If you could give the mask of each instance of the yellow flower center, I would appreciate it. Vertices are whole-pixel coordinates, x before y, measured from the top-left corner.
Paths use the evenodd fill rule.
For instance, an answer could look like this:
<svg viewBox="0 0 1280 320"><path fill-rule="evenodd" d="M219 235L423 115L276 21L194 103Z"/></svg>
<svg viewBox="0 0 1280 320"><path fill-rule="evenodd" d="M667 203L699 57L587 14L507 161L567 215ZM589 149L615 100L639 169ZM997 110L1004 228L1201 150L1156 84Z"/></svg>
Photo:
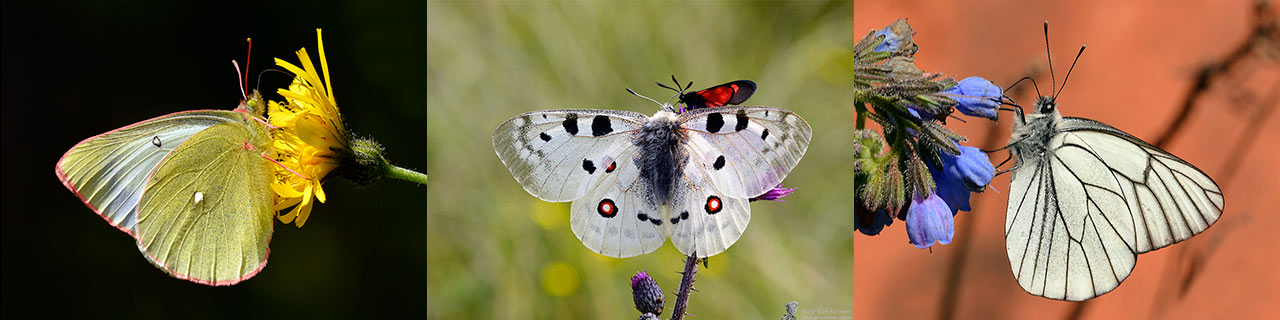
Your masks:
<svg viewBox="0 0 1280 320"><path fill-rule="evenodd" d="M321 184L324 177L339 166L340 152L348 148L349 141L332 93L320 29L316 29L323 79L314 66L305 48L297 52L302 68L278 58L276 64L294 74L295 78L288 89L279 89L278 93L285 98L286 102L268 101L268 120L273 127L272 136L279 164L276 168L275 180L271 187L276 194L275 211L293 207L291 211L278 217L284 223L294 223L299 227L305 224L313 205L313 198L321 202L327 200Z"/></svg>

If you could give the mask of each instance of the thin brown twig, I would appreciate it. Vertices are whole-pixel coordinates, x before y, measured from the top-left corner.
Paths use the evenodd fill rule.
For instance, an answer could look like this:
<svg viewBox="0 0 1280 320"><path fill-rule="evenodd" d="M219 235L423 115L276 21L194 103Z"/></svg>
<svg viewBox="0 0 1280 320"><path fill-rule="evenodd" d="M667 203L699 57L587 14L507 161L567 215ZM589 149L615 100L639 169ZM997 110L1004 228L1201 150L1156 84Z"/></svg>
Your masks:
<svg viewBox="0 0 1280 320"><path fill-rule="evenodd" d="M1154 145L1161 148L1166 148L1188 119L1201 95L1207 92L1211 84L1219 75L1227 73L1253 51L1254 45L1258 39L1272 36L1276 31L1273 8L1267 0L1261 0L1254 8L1254 23L1249 35L1226 56L1218 62L1209 64L1203 67L1196 75L1191 86L1185 95L1178 114L1160 136L1155 140Z"/></svg>
<svg viewBox="0 0 1280 320"><path fill-rule="evenodd" d="M672 315L672 320L681 320L685 317L689 297L697 270L697 264L700 259L696 258L696 252L691 252L690 256L686 257L684 268L682 272L682 277L680 286L677 292L677 298Z"/></svg>

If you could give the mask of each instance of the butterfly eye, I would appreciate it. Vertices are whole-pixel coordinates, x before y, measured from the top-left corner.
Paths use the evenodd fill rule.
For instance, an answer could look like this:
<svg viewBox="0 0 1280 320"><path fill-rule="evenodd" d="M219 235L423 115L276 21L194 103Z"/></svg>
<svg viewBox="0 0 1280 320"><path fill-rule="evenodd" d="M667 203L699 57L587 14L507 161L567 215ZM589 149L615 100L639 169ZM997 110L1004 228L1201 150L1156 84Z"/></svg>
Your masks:
<svg viewBox="0 0 1280 320"><path fill-rule="evenodd" d="M1056 107L1056 103L1052 97L1046 97L1041 97L1036 103L1037 107L1039 113L1045 113L1052 112Z"/></svg>
<svg viewBox="0 0 1280 320"><path fill-rule="evenodd" d="M706 212L709 214L716 214L722 210L722 203L719 197L712 195L707 200L705 207Z"/></svg>
<svg viewBox="0 0 1280 320"><path fill-rule="evenodd" d="M602 217L611 218L617 215L617 209L615 204L613 200L607 198L602 200L598 205L597 211Z"/></svg>

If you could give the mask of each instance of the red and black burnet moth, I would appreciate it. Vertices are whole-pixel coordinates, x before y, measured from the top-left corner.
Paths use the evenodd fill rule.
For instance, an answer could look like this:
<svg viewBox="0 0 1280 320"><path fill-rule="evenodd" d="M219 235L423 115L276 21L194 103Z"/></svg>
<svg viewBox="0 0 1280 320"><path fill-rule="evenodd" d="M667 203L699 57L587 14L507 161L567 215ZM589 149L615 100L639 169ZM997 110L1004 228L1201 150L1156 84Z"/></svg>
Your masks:
<svg viewBox="0 0 1280 320"><path fill-rule="evenodd" d="M659 86L675 91L679 93L679 102L685 105L681 112L688 110L703 108L720 107L726 105L736 105L745 102L754 92L756 88L756 84L752 81L748 80L737 80L697 91L685 93L684 91L688 89L692 86L692 82L683 88L674 88L658 83ZM680 87L679 83L673 75L672 80Z"/></svg>

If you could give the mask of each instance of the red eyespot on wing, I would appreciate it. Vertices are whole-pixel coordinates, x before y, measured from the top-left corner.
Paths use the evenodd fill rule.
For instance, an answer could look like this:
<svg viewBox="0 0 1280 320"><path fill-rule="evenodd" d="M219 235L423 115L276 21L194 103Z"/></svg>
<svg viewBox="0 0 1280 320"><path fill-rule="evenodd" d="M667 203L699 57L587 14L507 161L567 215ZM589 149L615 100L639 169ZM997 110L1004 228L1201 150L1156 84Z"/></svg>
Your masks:
<svg viewBox="0 0 1280 320"><path fill-rule="evenodd" d="M715 214L719 212L723 209L723 205L720 198L714 195L707 198L706 204L704 208L708 214Z"/></svg>
<svg viewBox="0 0 1280 320"><path fill-rule="evenodd" d="M598 214L606 218L611 218L617 215L617 208L613 200L607 198L600 201L597 208Z"/></svg>
<svg viewBox="0 0 1280 320"><path fill-rule="evenodd" d="M616 162L613 162L611 161L605 171L606 173L610 173L614 171L616 168Z"/></svg>

